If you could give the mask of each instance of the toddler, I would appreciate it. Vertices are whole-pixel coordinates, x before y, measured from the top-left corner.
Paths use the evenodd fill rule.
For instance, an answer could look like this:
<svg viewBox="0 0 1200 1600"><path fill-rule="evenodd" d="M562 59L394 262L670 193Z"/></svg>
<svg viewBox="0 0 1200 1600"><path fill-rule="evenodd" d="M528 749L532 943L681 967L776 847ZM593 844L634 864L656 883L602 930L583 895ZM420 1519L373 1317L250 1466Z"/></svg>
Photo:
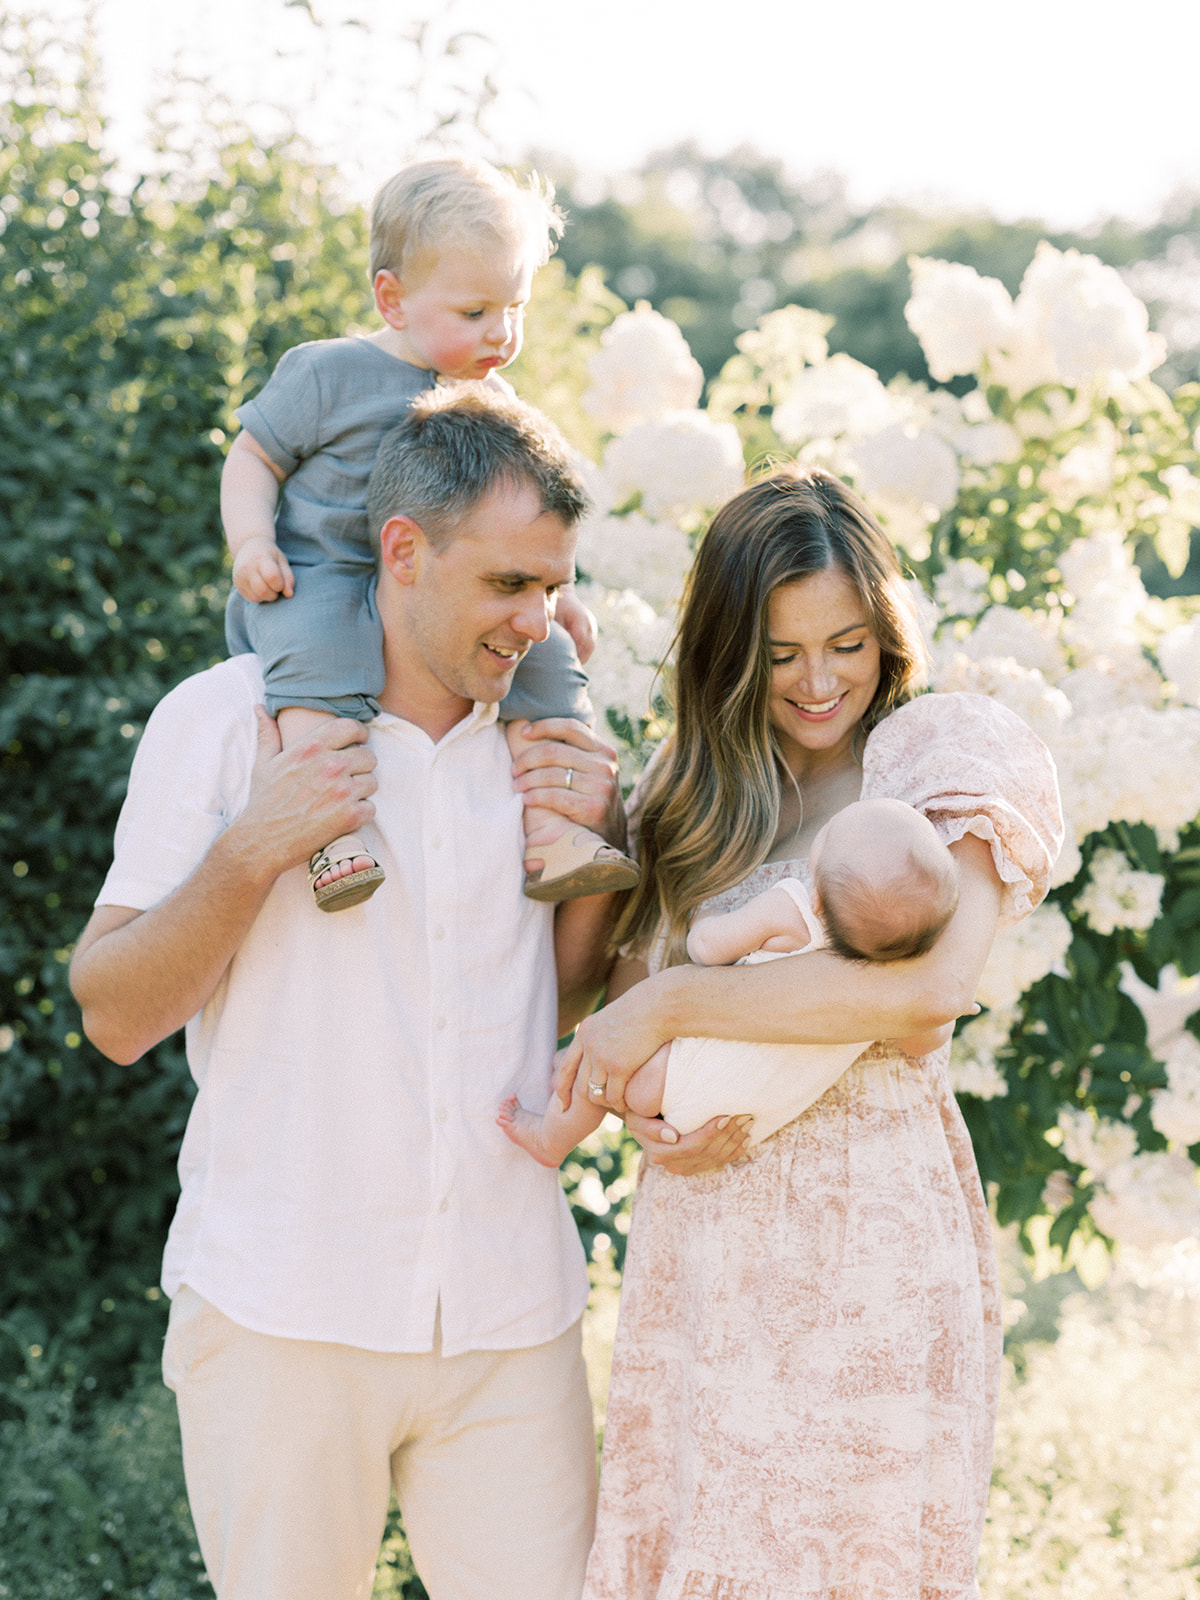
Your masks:
<svg viewBox="0 0 1200 1600"><path fill-rule="evenodd" d="M826 946L848 959L888 961L919 956L931 947L957 909L958 888L955 862L926 817L898 800L872 799L845 806L816 834L808 858L814 889L812 898L800 880L785 878L737 910L698 918L688 934L688 955L701 966L759 962ZM757 1143L795 1118L824 1093L872 1041L834 1045L769 1044L709 1039L678 1039L662 1046L627 1082L624 1098L632 1110L645 1117L661 1116L682 1134L733 1108L754 1114L748 1142ZM541 1117L523 1109L512 1095L502 1104L497 1121L507 1136L545 1165L554 1166L601 1122L605 1108L589 1097L581 1070L566 1110L555 1096ZM908 1055L925 1055L950 1036L950 1026L897 1041Z"/></svg>
<svg viewBox="0 0 1200 1600"><path fill-rule="evenodd" d="M304 740L327 716L372 720L384 679L381 629L374 602L375 569L366 516L366 489L378 445L420 393L442 379L504 382L495 375L518 355L533 275L548 258L563 224L551 190L534 179L525 187L483 163L444 158L408 166L382 187L372 208L370 259L375 304L385 326L368 336L309 342L286 353L259 395L236 411L241 427L221 476L221 510L234 568L225 632L231 654L254 650L264 665L267 711L277 719L285 748ZM592 714L581 664L594 644L594 620L569 589L560 592L550 638L530 647L499 710L514 757L526 747L525 723L547 717L569 717L590 725ZM543 808L526 808L526 894L537 900L558 900L633 886L637 865L596 835ZM313 854L309 877L318 907L340 911L372 896L385 875L362 839L349 834Z"/></svg>

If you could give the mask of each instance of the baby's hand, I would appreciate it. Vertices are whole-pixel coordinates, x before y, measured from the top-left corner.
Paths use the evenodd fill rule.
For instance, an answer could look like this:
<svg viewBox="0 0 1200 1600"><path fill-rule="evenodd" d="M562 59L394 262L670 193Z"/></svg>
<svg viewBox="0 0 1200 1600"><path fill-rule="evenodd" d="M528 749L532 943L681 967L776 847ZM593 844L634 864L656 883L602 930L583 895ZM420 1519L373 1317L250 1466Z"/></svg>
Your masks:
<svg viewBox="0 0 1200 1600"><path fill-rule="evenodd" d="M595 616L577 597L571 584L562 588L557 597L555 619L570 635L575 645L581 664L585 664L593 653L597 640L597 625Z"/></svg>
<svg viewBox="0 0 1200 1600"><path fill-rule="evenodd" d="M233 584L245 600L260 602L273 601L279 597L291 597L294 592L294 578L288 561L274 540L263 537L247 539L240 547L233 563Z"/></svg>

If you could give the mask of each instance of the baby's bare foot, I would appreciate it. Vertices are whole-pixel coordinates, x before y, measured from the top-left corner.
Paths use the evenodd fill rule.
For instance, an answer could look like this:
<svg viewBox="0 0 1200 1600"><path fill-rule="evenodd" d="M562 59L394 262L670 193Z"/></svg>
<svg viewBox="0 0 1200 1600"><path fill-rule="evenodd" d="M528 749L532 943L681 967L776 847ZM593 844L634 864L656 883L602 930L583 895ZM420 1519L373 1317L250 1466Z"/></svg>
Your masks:
<svg viewBox="0 0 1200 1600"><path fill-rule="evenodd" d="M511 1094L501 1104L496 1119L497 1124L509 1139L541 1164L548 1167L558 1167L566 1152L555 1152L544 1133L542 1118L521 1107L516 1094Z"/></svg>

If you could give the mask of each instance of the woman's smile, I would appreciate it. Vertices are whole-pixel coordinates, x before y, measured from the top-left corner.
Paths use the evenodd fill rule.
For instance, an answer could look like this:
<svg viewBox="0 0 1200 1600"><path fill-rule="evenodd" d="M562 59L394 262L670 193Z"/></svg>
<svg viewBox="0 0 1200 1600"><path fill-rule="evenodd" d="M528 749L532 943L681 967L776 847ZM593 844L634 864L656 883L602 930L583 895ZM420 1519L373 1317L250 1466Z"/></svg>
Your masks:
<svg viewBox="0 0 1200 1600"><path fill-rule="evenodd" d="M768 604L768 626L772 665L770 716L787 761L797 776L817 757L822 765L849 753L856 732L877 691L880 675L880 649L869 628L863 603L853 582L839 568L831 567L775 589Z"/></svg>

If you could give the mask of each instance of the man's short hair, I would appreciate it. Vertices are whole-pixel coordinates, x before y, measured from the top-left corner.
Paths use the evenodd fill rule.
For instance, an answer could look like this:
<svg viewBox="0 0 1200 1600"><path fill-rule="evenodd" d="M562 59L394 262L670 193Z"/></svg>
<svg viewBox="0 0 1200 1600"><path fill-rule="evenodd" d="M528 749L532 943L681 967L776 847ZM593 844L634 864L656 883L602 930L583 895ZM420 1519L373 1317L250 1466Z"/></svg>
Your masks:
<svg viewBox="0 0 1200 1600"><path fill-rule="evenodd" d="M538 496L542 513L555 515L569 528L588 511L587 496L565 440L552 423L537 410L484 384L461 384L428 391L416 399L402 422L382 439L368 486L367 509L371 539L378 557L380 530L391 517L403 514L418 524L435 551L446 547L464 517L494 490L532 488Z"/></svg>
<svg viewBox="0 0 1200 1600"><path fill-rule="evenodd" d="M483 162L449 157L412 164L383 184L372 204L370 235L370 271L372 282L379 270L390 269L409 288L422 282L446 247L479 254L501 247L515 248L537 268L546 263L564 229L564 214L554 202L554 186L534 172L521 185L507 174Z"/></svg>

